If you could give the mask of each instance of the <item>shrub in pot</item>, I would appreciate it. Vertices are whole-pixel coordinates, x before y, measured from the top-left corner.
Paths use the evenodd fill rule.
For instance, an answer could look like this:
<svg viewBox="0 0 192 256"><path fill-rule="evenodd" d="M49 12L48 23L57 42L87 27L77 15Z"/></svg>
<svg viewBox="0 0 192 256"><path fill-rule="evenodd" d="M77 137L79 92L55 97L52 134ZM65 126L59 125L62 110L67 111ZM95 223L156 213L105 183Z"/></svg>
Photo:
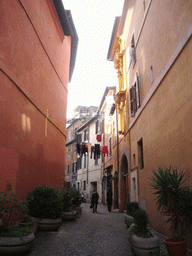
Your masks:
<svg viewBox="0 0 192 256"><path fill-rule="evenodd" d="M138 256L147 256L152 255L156 256L160 255L159 239L156 235L149 231L148 226L148 218L147 214L145 210L138 208L134 213L134 221L130 226L129 232L130 234L129 240L131 247L132 251Z"/></svg>
<svg viewBox="0 0 192 256"><path fill-rule="evenodd" d="M41 186L38 186L28 195L27 200L28 212L32 217L40 219L38 223L38 228L42 230L57 230L61 225L62 219L61 221L62 211L62 196L60 192L56 189L50 186L43 185L39 185Z"/></svg>
<svg viewBox="0 0 192 256"><path fill-rule="evenodd" d="M7 254L22 253L28 251L32 246L35 238L34 234L28 227L24 227L20 228L20 227L16 225L16 216L17 216L23 212L24 206L24 202L17 199L17 194L13 191L12 186L13 185L8 182L5 190L4 191L0 191L0 210L2 219L0 229L0 254Z"/></svg>
<svg viewBox="0 0 192 256"><path fill-rule="evenodd" d="M158 208L164 215L168 217L167 222L170 222L170 228L172 232L172 237L164 241L166 245L169 255L180 256L180 255L184 256L187 255L187 241L184 236L188 227L190 231L190 229L192 218L192 191L190 191L188 186L185 186L186 182L185 173L181 171L179 172L175 167L175 169L170 166L169 168L165 168L159 167L157 171L153 170L153 175L151 179L152 181L151 185L155 192Z"/></svg>
<svg viewBox="0 0 192 256"><path fill-rule="evenodd" d="M71 187L67 187L63 189L61 193L62 193L62 209L63 213L62 216L63 220L74 220L76 217L77 213L78 212L74 211L73 203L72 205L72 199L73 199L71 191L72 191Z"/></svg>
<svg viewBox="0 0 192 256"><path fill-rule="evenodd" d="M78 190L74 187L70 187L70 192L72 199L72 204L75 211L79 214L82 212L81 203L81 196Z"/></svg>
<svg viewBox="0 0 192 256"><path fill-rule="evenodd" d="M124 219L125 223L127 226L128 228L134 221L134 214L136 210L140 208L137 202L127 202L126 205L127 213L124 215Z"/></svg>

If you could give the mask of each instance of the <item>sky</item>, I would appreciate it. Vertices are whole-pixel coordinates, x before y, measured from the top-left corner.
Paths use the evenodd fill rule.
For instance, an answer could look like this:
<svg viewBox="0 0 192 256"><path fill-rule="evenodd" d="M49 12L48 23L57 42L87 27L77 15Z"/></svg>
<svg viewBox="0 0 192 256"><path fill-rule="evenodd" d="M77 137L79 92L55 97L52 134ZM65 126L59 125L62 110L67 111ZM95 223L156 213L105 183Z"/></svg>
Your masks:
<svg viewBox="0 0 192 256"><path fill-rule="evenodd" d="M76 62L75 67L71 81L69 84L68 92L67 119L73 118L74 110L78 105L86 106L99 106L106 87L111 86L116 86L117 82L117 74L113 62L107 60L107 56L110 42L115 19L116 16L121 16L124 0L63 0L64 8L67 10L71 10L72 17L75 25L79 40L78 45Z"/></svg>

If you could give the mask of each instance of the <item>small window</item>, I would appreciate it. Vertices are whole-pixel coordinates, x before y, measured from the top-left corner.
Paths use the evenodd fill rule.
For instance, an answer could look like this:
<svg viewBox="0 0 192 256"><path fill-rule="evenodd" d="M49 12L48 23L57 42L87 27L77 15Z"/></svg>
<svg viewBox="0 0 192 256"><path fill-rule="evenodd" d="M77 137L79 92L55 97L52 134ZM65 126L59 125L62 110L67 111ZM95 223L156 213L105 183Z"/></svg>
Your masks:
<svg viewBox="0 0 192 256"><path fill-rule="evenodd" d="M137 145L138 143L138 166L139 170L143 169L144 168L144 164L143 149L143 139L142 138L138 141Z"/></svg>
<svg viewBox="0 0 192 256"><path fill-rule="evenodd" d="M68 146L68 156L70 156L71 150L71 146Z"/></svg>
<svg viewBox="0 0 192 256"><path fill-rule="evenodd" d="M71 140L71 131L69 131L68 134L68 142L72 141Z"/></svg>
<svg viewBox="0 0 192 256"><path fill-rule="evenodd" d="M98 119L95 123L95 134L98 134L99 132L99 121Z"/></svg>
<svg viewBox="0 0 192 256"><path fill-rule="evenodd" d="M68 164L67 167L67 172L69 175L70 169L70 164Z"/></svg>
<svg viewBox="0 0 192 256"><path fill-rule="evenodd" d="M72 169L72 173L76 173L77 169L76 168L76 162L73 162Z"/></svg>
<svg viewBox="0 0 192 256"><path fill-rule="evenodd" d="M84 129L84 141L88 141L89 139L89 132L88 127L85 131Z"/></svg>
<svg viewBox="0 0 192 256"><path fill-rule="evenodd" d="M136 53L135 44L134 33L131 40L130 53L129 51L130 55L130 59L132 62L132 67L134 68L136 61Z"/></svg>

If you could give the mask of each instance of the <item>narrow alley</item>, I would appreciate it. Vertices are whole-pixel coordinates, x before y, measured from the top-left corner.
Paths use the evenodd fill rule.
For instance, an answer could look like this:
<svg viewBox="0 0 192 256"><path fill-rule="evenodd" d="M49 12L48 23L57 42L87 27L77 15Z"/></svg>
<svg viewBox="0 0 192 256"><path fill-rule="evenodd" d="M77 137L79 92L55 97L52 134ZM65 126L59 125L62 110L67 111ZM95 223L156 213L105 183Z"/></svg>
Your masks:
<svg viewBox="0 0 192 256"><path fill-rule="evenodd" d="M128 238L128 230L124 222L124 214L122 213L113 212L109 213L106 205L100 204L98 206L98 213L92 213L89 203L82 203L82 214L74 221L65 221L57 232L43 232L39 231L36 236L35 243L33 247L27 256L132 256ZM160 241L161 252L161 256L168 256L163 242L163 237Z"/></svg>
<svg viewBox="0 0 192 256"><path fill-rule="evenodd" d="M79 218L73 221L64 222L58 232L38 232L36 237L35 244L31 251L28 255L33 256L76 256L116 256L114 255L122 256L126 256L131 255L131 251L129 246L128 237L128 231L124 222L123 215L122 213L108 213L107 206L104 206L101 204L98 205L98 212L93 214L91 209L89 208L90 204L85 202L82 206L82 213Z"/></svg>

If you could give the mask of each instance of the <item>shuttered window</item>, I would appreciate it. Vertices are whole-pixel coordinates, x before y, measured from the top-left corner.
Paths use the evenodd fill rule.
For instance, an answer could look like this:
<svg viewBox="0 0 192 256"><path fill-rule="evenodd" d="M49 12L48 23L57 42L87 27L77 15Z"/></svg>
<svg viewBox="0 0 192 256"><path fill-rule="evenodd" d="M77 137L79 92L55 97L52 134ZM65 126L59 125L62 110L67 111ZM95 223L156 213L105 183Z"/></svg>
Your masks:
<svg viewBox="0 0 192 256"><path fill-rule="evenodd" d="M141 102L140 95L140 90L139 77L137 73L136 75L136 79L134 84L131 88L129 92L130 92L130 105L131 115L132 117L136 115L135 114L140 106Z"/></svg>

